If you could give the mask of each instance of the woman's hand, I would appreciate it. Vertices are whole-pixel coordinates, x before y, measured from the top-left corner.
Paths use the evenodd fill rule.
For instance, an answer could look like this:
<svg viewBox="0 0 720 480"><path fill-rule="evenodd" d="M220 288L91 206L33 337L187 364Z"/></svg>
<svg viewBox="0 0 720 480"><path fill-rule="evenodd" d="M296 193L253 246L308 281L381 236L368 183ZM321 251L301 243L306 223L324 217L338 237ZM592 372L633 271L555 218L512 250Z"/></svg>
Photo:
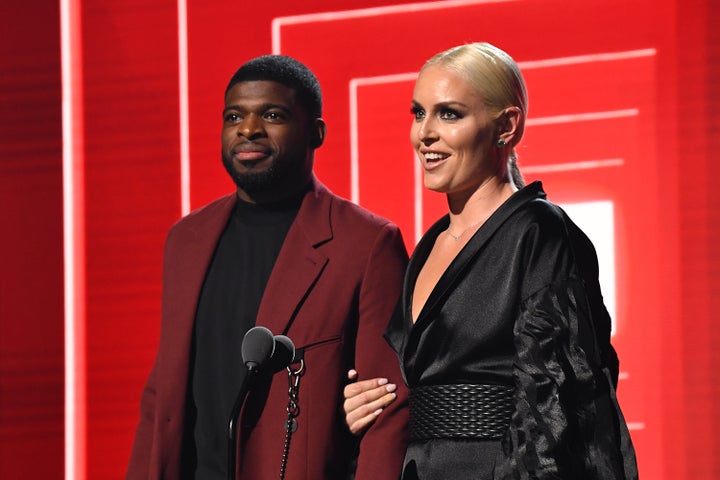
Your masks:
<svg viewBox="0 0 720 480"><path fill-rule="evenodd" d="M362 433L373 424L384 408L391 404L396 399L396 385L389 382L387 378L375 378L367 380L356 381L347 385L344 389L344 399L343 407L345 415L346 423L353 434L358 435ZM348 376L349 380L357 380L359 374L354 370L348 370Z"/></svg>

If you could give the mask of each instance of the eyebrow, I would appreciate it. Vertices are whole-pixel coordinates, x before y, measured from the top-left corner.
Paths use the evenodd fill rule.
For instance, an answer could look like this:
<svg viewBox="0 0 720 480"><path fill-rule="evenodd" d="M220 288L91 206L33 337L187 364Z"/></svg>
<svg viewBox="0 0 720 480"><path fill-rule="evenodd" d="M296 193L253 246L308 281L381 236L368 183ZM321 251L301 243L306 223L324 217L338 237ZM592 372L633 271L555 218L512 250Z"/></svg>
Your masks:
<svg viewBox="0 0 720 480"><path fill-rule="evenodd" d="M287 113L291 113L291 109L287 106L282 104L266 103L259 106L260 111L266 112L266 111L274 109L278 109L283 111ZM243 109L238 105L229 105L223 109L223 114L224 114L230 111L239 111Z"/></svg>
<svg viewBox="0 0 720 480"><path fill-rule="evenodd" d="M470 109L467 105L461 102L457 101L448 101L446 102L441 102L434 105L435 108L446 108L461 107L466 109ZM415 100L412 100L412 107L415 108L419 107L424 108L420 103Z"/></svg>

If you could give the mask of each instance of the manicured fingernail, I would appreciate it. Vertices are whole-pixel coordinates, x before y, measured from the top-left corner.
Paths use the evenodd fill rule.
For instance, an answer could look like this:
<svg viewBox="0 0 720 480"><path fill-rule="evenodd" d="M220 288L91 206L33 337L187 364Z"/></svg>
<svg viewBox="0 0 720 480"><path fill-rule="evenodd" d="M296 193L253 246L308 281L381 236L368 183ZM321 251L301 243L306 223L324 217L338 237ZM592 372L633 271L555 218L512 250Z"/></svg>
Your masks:
<svg viewBox="0 0 720 480"><path fill-rule="evenodd" d="M372 413L376 416L377 416L382 412L382 408L380 408L378 409Z"/></svg>
<svg viewBox="0 0 720 480"><path fill-rule="evenodd" d="M388 383L388 379L386 378L380 378L378 381L378 385L382 386Z"/></svg>
<svg viewBox="0 0 720 480"><path fill-rule="evenodd" d="M386 386L386 388L388 392L392 392L396 390L396 388L397 388L395 384L390 384Z"/></svg>

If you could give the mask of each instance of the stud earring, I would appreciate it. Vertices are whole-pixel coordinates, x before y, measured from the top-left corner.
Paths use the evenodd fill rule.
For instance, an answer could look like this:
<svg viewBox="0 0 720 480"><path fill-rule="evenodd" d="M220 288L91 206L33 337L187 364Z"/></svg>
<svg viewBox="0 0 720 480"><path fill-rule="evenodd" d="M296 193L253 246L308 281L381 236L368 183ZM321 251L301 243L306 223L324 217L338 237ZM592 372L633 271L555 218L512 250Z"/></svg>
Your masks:
<svg viewBox="0 0 720 480"><path fill-rule="evenodd" d="M504 147L505 145L505 141L501 139L500 138L497 142L497 146L500 148Z"/></svg>

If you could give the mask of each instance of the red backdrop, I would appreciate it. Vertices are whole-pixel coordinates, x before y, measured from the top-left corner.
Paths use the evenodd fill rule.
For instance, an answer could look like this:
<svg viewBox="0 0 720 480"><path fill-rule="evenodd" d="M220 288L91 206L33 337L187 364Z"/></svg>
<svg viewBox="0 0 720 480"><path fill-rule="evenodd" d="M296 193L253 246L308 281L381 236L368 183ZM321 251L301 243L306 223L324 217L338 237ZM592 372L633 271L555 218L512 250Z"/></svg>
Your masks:
<svg viewBox="0 0 720 480"><path fill-rule="evenodd" d="M720 169L714 155L720 143L720 32L720 7L711 0L592 0L570 4L562 0L460 1L415 3L360 0L335 1L251 3L236 0L138 1L65 0L53 5L35 0L6 0L0 7L0 209L2 217L0 292L0 478L121 478L129 455L141 389L152 362L159 334L160 262L165 231L188 207L195 208L232 189L219 160L219 135L223 90L230 75L246 59L273 51L294 55L317 72L324 89L329 136L317 156L316 173L332 190L397 221L411 249L417 236L443 209L442 198L419 189L407 140L412 76L430 54L461 42L487 40L507 50L522 64L530 92L530 121L519 155L528 180L542 179L552 200L565 204L600 201L613 207L602 225L611 229L612 260L601 267L612 273L616 327L615 342L622 360L619 397L632 428L643 479L716 479L720 470L714 433L720 426L713 400L720 385L720 360L713 347L720 337L711 322L720 298L720 256L717 251L720 204L710 188Z"/></svg>

